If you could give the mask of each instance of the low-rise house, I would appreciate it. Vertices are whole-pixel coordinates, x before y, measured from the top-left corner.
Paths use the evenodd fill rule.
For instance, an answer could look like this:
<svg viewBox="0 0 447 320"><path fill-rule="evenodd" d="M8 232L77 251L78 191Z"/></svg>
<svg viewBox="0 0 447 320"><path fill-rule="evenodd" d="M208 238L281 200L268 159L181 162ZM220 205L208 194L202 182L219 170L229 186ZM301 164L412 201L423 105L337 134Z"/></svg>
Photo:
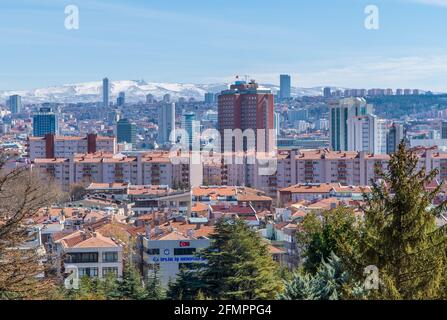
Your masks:
<svg viewBox="0 0 447 320"><path fill-rule="evenodd" d="M65 269L77 270L77 274L79 279L85 276L102 278L106 277L108 273L114 274L118 279L122 278L123 266L123 245L118 240L104 236L98 232L94 232L79 230L67 235L62 234L61 237L55 240L58 255L61 259L61 272Z"/></svg>

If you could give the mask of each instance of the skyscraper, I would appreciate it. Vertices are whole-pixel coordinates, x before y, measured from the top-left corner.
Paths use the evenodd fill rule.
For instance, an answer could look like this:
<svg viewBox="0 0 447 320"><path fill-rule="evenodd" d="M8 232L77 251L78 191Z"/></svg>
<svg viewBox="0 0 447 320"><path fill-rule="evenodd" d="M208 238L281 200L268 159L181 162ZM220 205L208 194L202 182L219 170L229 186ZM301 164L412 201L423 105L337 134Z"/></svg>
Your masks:
<svg viewBox="0 0 447 320"><path fill-rule="evenodd" d="M136 142L136 125L135 123L131 123L128 119L122 119L117 122L117 142L120 143L129 143L135 146Z"/></svg>
<svg viewBox="0 0 447 320"><path fill-rule="evenodd" d="M39 112L33 115L33 136L38 137L43 137L48 134L54 134L54 135L58 134L58 120L56 114L48 107L43 107L39 109Z"/></svg>
<svg viewBox="0 0 447 320"><path fill-rule="evenodd" d="M118 97L117 100L117 105L118 107L123 106L124 106L125 102L125 92L120 92Z"/></svg>
<svg viewBox="0 0 447 320"><path fill-rule="evenodd" d="M168 103L171 101L171 97L170 94L165 94L163 97L163 102Z"/></svg>
<svg viewBox="0 0 447 320"><path fill-rule="evenodd" d="M348 137L349 135L348 128L348 119L354 117L363 116L368 114L372 114L372 105L367 105L365 98L346 98L339 101L339 102L330 106L329 120L330 130L330 138L332 150L337 151L349 151Z"/></svg>
<svg viewBox="0 0 447 320"><path fill-rule="evenodd" d="M331 88L329 87L325 87L324 90L324 98L331 98L332 96Z"/></svg>
<svg viewBox="0 0 447 320"><path fill-rule="evenodd" d="M291 96L291 79L290 75L280 75L280 99L289 99Z"/></svg>
<svg viewBox="0 0 447 320"><path fill-rule="evenodd" d="M377 154L386 154L386 122L371 114L367 114L365 115L355 116L348 119L348 151L355 151L360 152L362 151Z"/></svg>
<svg viewBox="0 0 447 320"><path fill-rule="evenodd" d="M215 101L215 94L213 93L205 93L205 103L208 104L213 104Z"/></svg>
<svg viewBox="0 0 447 320"><path fill-rule="evenodd" d="M22 105L21 96L17 95L13 95L9 97L9 101L10 109L12 114L17 114L21 113L22 109Z"/></svg>
<svg viewBox="0 0 447 320"><path fill-rule="evenodd" d="M248 149L249 143L256 148L262 147L257 145L263 140L263 150L271 150L275 147L274 142L274 97L269 89L263 89L259 88L258 84L253 80L248 83L238 80L227 90L222 91L218 99L218 129L222 138L221 147L227 151L236 149L235 140L229 142L225 137L225 131L239 129L243 132L248 129L253 130L254 136L254 141L250 138L244 139L243 146L244 151Z"/></svg>
<svg viewBox="0 0 447 320"><path fill-rule="evenodd" d="M157 141L159 145L164 145L170 143L170 138L171 132L175 135L175 111L176 107L175 103L165 103L160 106L158 117L158 125L159 129Z"/></svg>
<svg viewBox="0 0 447 320"><path fill-rule="evenodd" d="M281 118L281 114L277 112L275 112L274 115L274 126L275 132L277 139L280 135L280 127L281 123L280 123Z"/></svg>
<svg viewBox="0 0 447 320"><path fill-rule="evenodd" d="M391 154L396 152L400 143L405 139L405 134L403 125L395 123L393 123L393 124L389 129L387 133L387 154Z"/></svg>
<svg viewBox="0 0 447 320"><path fill-rule="evenodd" d="M188 112L183 114L182 121L182 127L188 134L189 141L188 142L190 150L191 150L195 147L199 147L200 149L200 121L197 121L196 118L195 114L192 112Z"/></svg>
<svg viewBox="0 0 447 320"><path fill-rule="evenodd" d="M109 101L110 87L109 80L108 78L104 78L103 81L103 105L104 107L108 107L109 105Z"/></svg>

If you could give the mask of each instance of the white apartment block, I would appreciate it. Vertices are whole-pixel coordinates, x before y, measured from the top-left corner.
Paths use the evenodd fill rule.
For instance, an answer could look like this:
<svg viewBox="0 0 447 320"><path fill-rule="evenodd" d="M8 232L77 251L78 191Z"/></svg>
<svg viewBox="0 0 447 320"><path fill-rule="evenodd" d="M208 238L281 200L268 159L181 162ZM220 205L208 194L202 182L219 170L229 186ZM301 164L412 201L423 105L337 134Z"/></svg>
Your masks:
<svg viewBox="0 0 447 320"><path fill-rule="evenodd" d="M63 265L66 270L76 270L79 280L84 276L102 278L106 277L109 272L115 275L118 279L122 278L123 268L123 246L116 241L99 233L91 232L80 230L65 236L55 241L57 253L59 257L63 258Z"/></svg>

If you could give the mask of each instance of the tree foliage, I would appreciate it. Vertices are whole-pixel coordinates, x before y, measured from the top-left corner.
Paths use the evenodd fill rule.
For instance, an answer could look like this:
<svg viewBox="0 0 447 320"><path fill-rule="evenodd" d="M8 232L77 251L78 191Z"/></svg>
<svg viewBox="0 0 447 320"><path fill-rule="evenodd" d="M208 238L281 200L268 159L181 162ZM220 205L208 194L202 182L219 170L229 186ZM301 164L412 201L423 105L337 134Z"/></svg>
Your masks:
<svg viewBox="0 0 447 320"><path fill-rule="evenodd" d="M43 299L46 293L54 287L54 279L48 276L44 280L40 276L45 274L47 270L45 262L45 258L42 248L32 243L36 235L33 231L33 219L41 208L45 208L56 202L61 194L51 181L45 185L36 174L24 168L18 168L10 170L6 167L8 156L0 150L0 282L0 299Z"/></svg>
<svg viewBox="0 0 447 320"><path fill-rule="evenodd" d="M446 242L445 227L437 227L435 218L446 209L446 202L437 206L433 205L435 199L441 190L441 186L430 191L425 187L434 180L438 173L436 169L426 174L425 168L418 168L418 157L402 143L395 154L391 155L388 172L376 169L381 181L374 183L372 195L368 199L364 207L365 217L364 226L362 234L360 254L360 263L363 267L374 265L379 268L381 281L380 290L374 294L376 298L391 299L437 299L444 293L442 285L446 269Z"/></svg>

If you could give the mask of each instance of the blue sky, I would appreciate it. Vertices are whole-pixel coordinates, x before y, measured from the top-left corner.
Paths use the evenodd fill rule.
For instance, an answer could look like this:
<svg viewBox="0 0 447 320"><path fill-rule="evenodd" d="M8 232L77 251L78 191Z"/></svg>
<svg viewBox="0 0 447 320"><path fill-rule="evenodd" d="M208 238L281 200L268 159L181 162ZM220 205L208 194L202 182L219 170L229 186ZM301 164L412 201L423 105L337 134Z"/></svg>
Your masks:
<svg viewBox="0 0 447 320"><path fill-rule="evenodd" d="M280 73L291 73L293 85L303 87L330 85L345 87L406 87L447 92L447 0L255 0L76 0L0 0L0 90L23 90L63 84L99 80L106 76L113 80L143 79L152 82L176 82L209 83L232 81L235 75L248 75L263 83L278 83ZM80 29L68 31L64 28L65 6L71 4L78 5L80 12ZM368 30L364 29L365 7L370 4L377 5L380 11L380 30Z"/></svg>

